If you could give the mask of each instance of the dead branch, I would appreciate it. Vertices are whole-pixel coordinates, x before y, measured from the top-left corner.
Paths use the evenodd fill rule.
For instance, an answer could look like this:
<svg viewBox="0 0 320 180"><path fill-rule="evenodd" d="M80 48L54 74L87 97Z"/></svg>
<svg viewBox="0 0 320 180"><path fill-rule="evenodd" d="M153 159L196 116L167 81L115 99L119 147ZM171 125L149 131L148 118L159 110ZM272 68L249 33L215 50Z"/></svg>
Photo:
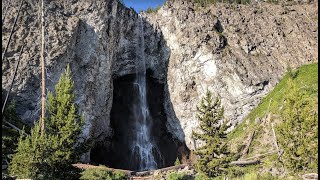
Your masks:
<svg viewBox="0 0 320 180"><path fill-rule="evenodd" d="M5 120L5 118L3 118L3 122L7 124L11 127L16 130L20 133L22 133L27 136L29 135L22 130L12 124Z"/></svg>
<svg viewBox="0 0 320 180"><path fill-rule="evenodd" d="M318 174L316 173L310 173L302 175L302 178L305 180L318 179Z"/></svg>
<svg viewBox="0 0 320 180"><path fill-rule="evenodd" d="M73 166L80 169L98 168L100 168L111 171L119 171L124 173L130 176L133 175L138 176L142 176L153 175L155 171L160 172L165 172L165 171L181 169L187 166L189 166L189 164L183 164L175 166L172 166L160 169L147 171L137 172L128 170L118 169L111 168L100 166L96 166L87 164L83 164L77 163L79 164L72 164L72 166Z"/></svg>
<svg viewBox="0 0 320 180"><path fill-rule="evenodd" d="M274 139L274 143L278 152L278 158L281 162L282 161L281 156L282 156L282 152L283 151L279 150L279 145L278 147L276 135L273 127L273 123L271 123L271 125L273 133Z"/></svg>
<svg viewBox="0 0 320 180"><path fill-rule="evenodd" d="M112 172L117 171L125 173L127 175L131 175L135 172L134 171L119 169L110 168L102 166L96 166L88 164L72 164L72 166L73 166L80 169L86 169L95 168L99 168L107 170L112 171Z"/></svg>
<svg viewBox="0 0 320 180"><path fill-rule="evenodd" d="M265 156L271 154L278 152L276 151L269 151L269 152L262 154L258 154L252 157L250 157L242 160L248 161L246 160L253 159L260 159Z"/></svg>
<svg viewBox="0 0 320 180"><path fill-rule="evenodd" d="M260 160L258 159L254 160L242 161L233 161L229 164L232 165L242 166L249 165L253 165L261 163L260 162Z"/></svg>
<svg viewBox="0 0 320 180"><path fill-rule="evenodd" d="M172 166L169 167L158 169L155 171L159 172L163 172L171 170L176 170L184 168L189 165L187 164L180 164L182 165ZM140 176L150 175L154 173L155 170L151 170L151 171L136 172L135 175Z"/></svg>
<svg viewBox="0 0 320 180"><path fill-rule="evenodd" d="M12 80L8 91L3 105L2 108L2 113L3 115L6 105L8 99L13 85L17 72L21 58L22 53L24 48L24 46L21 47L23 48L21 48L18 60L16 66Z"/></svg>
<svg viewBox="0 0 320 180"><path fill-rule="evenodd" d="M251 144L255 134L255 130L254 130L249 138L248 143L247 143L245 148L244 149L241 153L240 156L241 154L241 158L242 157L248 153L249 148Z"/></svg>

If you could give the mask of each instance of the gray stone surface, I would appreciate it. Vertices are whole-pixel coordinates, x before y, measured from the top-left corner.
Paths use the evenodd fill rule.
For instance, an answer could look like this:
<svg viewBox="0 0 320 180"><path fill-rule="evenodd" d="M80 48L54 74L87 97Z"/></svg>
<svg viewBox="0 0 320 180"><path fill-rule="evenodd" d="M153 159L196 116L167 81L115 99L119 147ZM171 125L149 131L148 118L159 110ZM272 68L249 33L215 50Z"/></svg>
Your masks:
<svg viewBox="0 0 320 180"><path fill-rule="evenodd" d="M254 3L250 5L241 5L217 3L208 7L203 7L191 2L170 0L156 13L151 13L144 15L150 23L161 30L171 51L168 68L167 81L168 90L166 104L172 104L173 108L167 108L167 114L171 115L168 125L171 132L185 142L189 148L194 149L194 143L191 137L192 130L197 130L198 124L196 116L196 106L207 89L211 90L215 96L219 96L225 109L225 116L234 126L244 118L276 84L289 66L294 68L303 64L318 61L318 35L317 2L290 6L284 6L265 3ZM181 125L183 134L178 129Z"/></svg>
<svg viewBox="0 0 320 180"><path fill-rule="evenodd" d="M145 19L144 29L146 61L147 69L152 70L154 78L165 85L165 107L168 119L167 128L179 139L185 142L190 149L195 148L191 136L192 130L196 130L198 123L196 117L196 107L207 88L221 98L226 110L225 115L234 125L241 121L260 101L263 96L273 88L286 70L287 66L297 67L302 64L318 61L318 35L317 2L284 7L265 3L247 6L241 5L217 4L211 7L203 8L191 3L179 1L170 1L156 13L142 14ZM53 92L54 86L67 64L70 64L76 92L77 102L86 121L86 127L83 133L84 138L92 138L103 141L112 136L110 125L110 112L112 104L113 78L134 73L134 62L140 57L137 50L139 38L138 14L114 0L92 0L68 1L58 0L46 2L46 63L47 89ZM39 119L40 101L40 35L38 6L35 1L29 0L24 5L5 60L2 65L2 89L8 90L14 71L20 49L24 43L25 48L12 91L12 97L17 101L17 112L25 120L29 122ZM2 51L7 41L19 1L15 0L10 7L4 22L2 37ZM3 7L7 5L9 1L2 1Z"/></svg>

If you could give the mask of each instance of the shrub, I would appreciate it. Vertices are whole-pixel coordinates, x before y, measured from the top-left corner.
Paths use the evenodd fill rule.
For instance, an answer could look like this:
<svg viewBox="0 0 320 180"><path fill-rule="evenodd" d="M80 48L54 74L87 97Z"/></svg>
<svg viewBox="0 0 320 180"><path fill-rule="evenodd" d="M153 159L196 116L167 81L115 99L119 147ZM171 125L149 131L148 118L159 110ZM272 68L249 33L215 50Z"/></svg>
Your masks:
<svg viewBox="0 0 320 180"><path fill-rule="evenodd" d="M177 157L174 163L174 165L180 165L181 163L178 157Z"/></svg>
<svg viewBox="0 0 320 180"><path fill-rule="evenodd" d="M278 142L279 140L280 147L284 149L283 159L285 166L295 172L308 171L317 171L318 159L318 125L317 121L318 117L318 109L317 111L318 101L314 97L310 97L306 91L302 89L300 89L294 84L292 79L288 79L288 86L289 92L285 94L284 99L284 104L282 109L281 114L282 123L277 126Z"/></svg>
<svg viewBox="0 0 320 180"><path fill-rule="evenodd" d="M293 79L297 77L298 73L298 70L294 70L289 66L288 66L287 70L288 76L289 74L289 77Z"/></svg>
<svg viewBox="0 0 320 180"><path fill-rule="evenodd" d="M169 173L166 177L167 180L191 180L192 178L191 176L186 174L187 173L182 173L173 172Z"/></svg>
<svg viewBox="0 0 320 180"><path fill-rule="evenodd" d="M233 4L233 3L238 4L249 4L252 2L249 0L195 0L196 3L200 4L200 5L205 7L218 2L222 3L226 3Z"/></svg>
<svg viewBox="0 0 320 180"><path fill-rule="evenodd" d="M119 172L119 171L114 172L100 168L91 168L89 169L84 170L86 171L81 172L81 175L80 179L83 180L92 180L96 179L103 180L124 180L128 178L123 172ZM102 165L101 167L103 167Z"/></svg>
<svg viewBox="0 0 320 180"><path fill-rule="evenodd" d="M18 131L14 129L9 126L6 125L8 124L3 123L2 126L2 159L3 161L7 160L9 163L11 160L10 156L14 153L14 151L17 147L19 136L20 136ZM11 101L6 107L3 116L6 121L14 125L20 129L24 129L27 133L30 133L30 128L27 124L23 123L21 119L17 116L16 111L16 106L15 101Z"/></svg>
<svg viewBox="0 0 320 180"><path fill-rule="evenodd" d="M158 6L154 8L148 7L150 8L146 8L148 9L144 12L149 13L156 13L161 7L162 6Z"/></svg>
<svg viewBox="0 0 320 180"><path fill-rule="evenodd" d="M46 151L48 143L47 138L45 134L41 136L40 133L40 126L37 121L31 131L31 135L26 137L22 133L20 136L17 151L14 155L9 167L9 171L10 175L15 176L19 178L26 178L43 179L42 168L46 167L44 161L45 163L45 157L47 157Z"/></svg>
<svg viewBox="0 0 320 180"><path fill-rule="evenodd" d="M205 174L201 173L197 173L195 176L195 180L209 180L209 179Z"/></svg>

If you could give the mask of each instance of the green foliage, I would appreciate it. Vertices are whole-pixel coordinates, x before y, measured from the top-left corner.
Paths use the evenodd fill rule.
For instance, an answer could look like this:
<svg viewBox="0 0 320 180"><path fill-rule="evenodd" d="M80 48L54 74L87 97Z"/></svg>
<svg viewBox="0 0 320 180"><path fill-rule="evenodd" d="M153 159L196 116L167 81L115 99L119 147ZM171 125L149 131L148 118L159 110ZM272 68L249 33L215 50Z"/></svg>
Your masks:
<svg viewBox="0 0 320 180"><path fill-rule="evenodd" d="M79 154L75 152L73 147L76 145L78 138L81 133L84 122L83 118L78 114L78 109L74 102L75 100L75 95L73 92L73 82L71 78L71 74L70 70L68 66L65 72L61 76L58 83L55 87L55 97L50 91L48 94L48 105L47 103L48 116L45 120L46 128L47 133L51 135L52 147L53 152L52 156L52 160L61 163L61 162L68 163L73 162L79 159Z"/></svg>
<svg viewBox="0 0 320 180"><path fill-rule="evenodd" d="M219 99L217 98L213 101L212 95L210 91L207 91L206 96L202 99L200 104L197 108L198 113L197 116L200 123L200 128L202 133L193 132L193 138L202 141L206 144L195 151L195 154L199 156L196 164L196 168L199 172L203 172L205 174L210 177L214 177L219 176L224 173L221 169L228 167L228 164L231 160L231 155L227 148L226 143L223 141L226 137L226 131L228 127L226 120L225 122L223 116L224 110Z"/></svg>
<svg viewBox="0 0 320 180"><path fill-rule="evenodd" d="M31 129L31 135L26 137L22 133L20 136L16 154L14 155L9 167L9 172L12 176L16 176L19 178L29 178L31 177L35 179L42 179L43 177L41 174L42 168L45 168L45 157L48 155L46 149L48 145L48 141L46 139L46 135L40 135L40 124L35 122L35 126Z"/></svg>
<svg viewBox="0 0 320 180"><path fill-rule="evenodd" d="M234 139L238 137L245 136L247 132L251 129L252 130L255 126L254 122L256 118L260 118L264 116L268 111L274 114L278 114L279 109L284 101L283 99L285 94L291 91L287 86L287 82L290 76L288 72L282 79L268 95L262 99L261 103L254 109L253 109L245 119L250 120L249 127L246 127L245 121L239 125L228 135L228 139ZM318 97L318 63L310 64L301 66L300 68L296 70L297 74L293 81L299 88L304 89L309 96ZM244 128L247 128L248 131L243 131Z"/></svg>
<svg viewBox="0 0 320 180"><path fill-rule="evenodd" d="M11 165L10 174L23 178L46 179L76 179L78 175L77 169L70 165L78 161L81 153L75 150L75 146L78 146L77 141L82 129L84 123L83 118L78 115L78 111L76 105L74 104L75 98L73 91L73 83L71 79L69 65L65 72L61 76L58 83L55 87L56 92L55 96L49 92L48 97L48 103L47 105L48 115L45 119L46 132L39 136L39 124L36 124L32 131L31 135L24 139L21 136L19 143L18 148Z"/></svg>
<svg viewBox="0 0 320 180"><path fill-rule="evenodd" d="M195 180L209 180L209 176L208 178L205 174L201 173L197 173L195 176Z"/></svg>
<svg viewBox="0 0 320 180"><path fill-rule="evenodd" d="M161 7L162 6L158 6L154 8L148 7L150 8L146 8L148 9L144 12L149 13L156 13Z"/></svg>
<svg viewBox="0 0 320 180"><path fill-rule="evenodd" d="M10 162L11 158L10 158L14 151L17 147L19 136L20 136L18 131L12 128L4 123L2 123L2 159L3 161L8 160L6 161ZM5 120L14 125L20 129L24 129L28 134L30 131L30 127L23 123L16 113L16 105L14 101L11 101L6 107L3 116Z"/></svg>
<svg viewBox="0 0 320 180"><path fill-rule="evenodd" d="M292 90L286 93L284 97L284 103L283 107L281 111L281 118L283 123L277 127L277 131L279 143L284 150L284 154L283 157L285 166L295 172L304 171L316 171L318 162L318 125L317 121L318 115L318 111L316 107L318 106L318 102L316 98L311 97L303 90L301 90L294 84L292 79L288 79L288 88Z"/></svg>
<svg viewBox="0 0 320 180"><path fill-rule="evenodd" d="M192 178L192 176L185 174L187 173L182 173L173 172L169 173L166 177L167 180L191 180Z"/></svg>
<svg viewBox="0 0 320 180"><path fill-rule="evenodd" d="M312 107L315 111L318 107L318 63L303 65L294 71L298 74L293 78L289 75L289 71L268 95L262 99L261 103L254 109L250 113L241 124L236 127L228 136L228 144L231 146L236 146L244 142L248 134L252 133L253 130L256 130L257 135L255 137L250 147L254 152L261 153L268 152L271 148L267 146L263 146L256 142L264 141L263 136L259 135L260 134L265 133L260 131L255 122L256 119L264 117L269 112L276 115L272 116L274 117L278 117L278 120L284 121L282 117L285 109L288 108L287 103L289 101L285 101L285 96L292 94L296 90L303 94L303 103L309 103L300 107L308 106L309 110ZM282 163L278 162L278 155L274 154L266 157L263 160L264 163L258 168L263 168L267 169L271 168L278 168L282 169ZM301 139L301 141L305 141L310 138L310 134L314 129L314 127L310 128L308 124L306 127L303 123L291 130L286 133L294 132L300 134L294 131L300 128L308 128L310 133L304 134L309 136L307 138ZM279 131L276 131L277 139L279 142L279 146L286 151L289 151L282 148L284 139ZM290 155L285 152L282 157L283 161L287 162L288 161L285 154ZM294 88L288 86L289 79L293 84ZM304 169L305 173L312 172L311 170ZM310 156L316 156L316 154L311 154L314 152L310 152ZM291 140L287 136L286 141ZM304 154L307 152L310 146L309 146ZM312 113L310 118L314 117ZM306 133L306 129L302 130ZM255 151L259 148L259 152ZM293 176L297 176L296 172ZM313 151L316 152L317 148ZM271 120L275 120L273 117ZM300 140L296 142L299 143ZM312 142L309 143L312 145ZM268 129L271 127L267 127Z"/></svg>
<svg viewBox="0 0 320 180"><path fill-rule="evenodd" d="M249 0L195 0L193 1L204 7L209 6L212 4L218 3L218 2L222 3L237 4L250 4L251 1Z"/></svg>
<svg viewBox="0 0 320 180"><path fill-rule="evenodd" d="M181 163L178 157L177 157L174 163L174 165L180 165Z"/></svg>
<svg viewBox="0 0 320 180"><path fill-rule="evenodd" d="M256 172L250 172L248 173L247 173L240 177L234 178L232 179L237 180L277 180L278 178L274 176L273 177L271 173L265 173L261 174Z"/></svg>
<svg viewBox="0 0 320 180"><path fill-rule="evenodd" d="M279 0L267 0L268 3L275 4L279 4Z"/></svg>
<svg viewBox="0 0 320 180"><path fill-rule="evenodd" d="M105 170L101 168L89 168L82 172L81 171L81 175L80 179L83 180L103 180L125 180L129 178L122 172L118 172L120 171L113 172L108 170Z"/></svg>
<svg viewBox="0 0 320 180"><path fill-rule="evenodd" d="M298 74L298 70L294 71L296 70L292 70L292 69L288 64L287 68L288 66L287 71L287 73L289 77L293 79L296 78L297 74Z"/></svg>

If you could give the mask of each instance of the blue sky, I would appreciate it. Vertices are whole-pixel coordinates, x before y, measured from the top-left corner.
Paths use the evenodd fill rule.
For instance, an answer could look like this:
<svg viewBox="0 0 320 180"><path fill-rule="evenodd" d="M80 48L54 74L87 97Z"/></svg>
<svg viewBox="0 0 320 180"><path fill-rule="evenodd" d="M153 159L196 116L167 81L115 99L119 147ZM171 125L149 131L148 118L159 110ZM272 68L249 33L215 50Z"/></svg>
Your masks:
<svg viewBox="0 0 320 180"><path fill-rule="evenodd" d="M149 7L153 7L152 8L159 6L159 5L162 6L166 0L123 0L123 1L127 7L133 7L138 13L141 10L145 10Z"/></svg>

